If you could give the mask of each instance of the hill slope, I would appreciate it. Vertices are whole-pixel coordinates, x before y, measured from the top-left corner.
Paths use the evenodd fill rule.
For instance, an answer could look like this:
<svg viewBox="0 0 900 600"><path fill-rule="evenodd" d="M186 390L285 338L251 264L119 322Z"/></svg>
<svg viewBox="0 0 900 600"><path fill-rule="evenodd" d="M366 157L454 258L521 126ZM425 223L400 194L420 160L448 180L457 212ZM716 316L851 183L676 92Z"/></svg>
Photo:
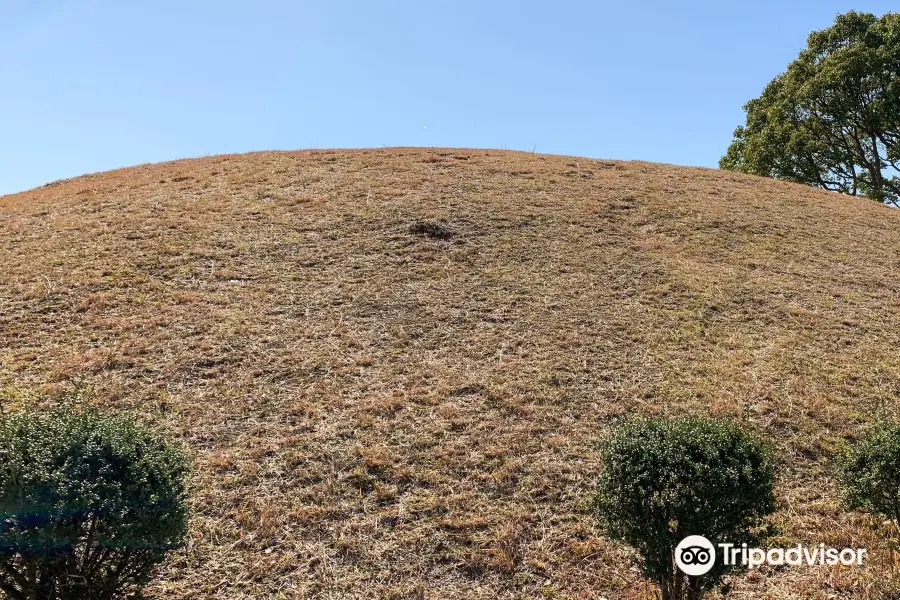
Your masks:
<svg viewBox="0 0 900 600"><path fill-rule="evenodd" d="M7 405L40 391L86 389L99 404L137 409L187 441L196 457L194 538L153 585L154 594L168 598L321 597L468 598L648 596L625 548L602 540L586 507L598 466L595 441L616 418L634 411L730 413L752 421L784 450L776 522L787 542L876 545L868 524L841 509L827 462L831 448L900 396L900 211L802 186L713 170L481 150L390 149L365 151L274 152L187 160L89 175L0 199L0 385ZM855 595L880 574L875 564L863 572L800 568L735 580L735 597Z"/></svg>

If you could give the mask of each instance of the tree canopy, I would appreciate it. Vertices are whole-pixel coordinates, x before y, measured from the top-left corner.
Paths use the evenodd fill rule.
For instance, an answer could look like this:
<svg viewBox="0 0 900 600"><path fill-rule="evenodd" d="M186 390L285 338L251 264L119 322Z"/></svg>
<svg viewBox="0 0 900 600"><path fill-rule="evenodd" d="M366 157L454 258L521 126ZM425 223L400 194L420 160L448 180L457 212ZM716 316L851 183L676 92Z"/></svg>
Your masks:
<svg viewBox="0 0 900 600"><path fill-rule="evenodd" d="M761 95L745 104L746 124L734 130L734 139L718 165L724 169L734 170L802 183L848 194L866 196L877 201L900 206L900 33L900 13L888 13L879 18L871 14L852 11L838 16L833 26L809 35L807 46L783 73L770 82Z"/></svg>

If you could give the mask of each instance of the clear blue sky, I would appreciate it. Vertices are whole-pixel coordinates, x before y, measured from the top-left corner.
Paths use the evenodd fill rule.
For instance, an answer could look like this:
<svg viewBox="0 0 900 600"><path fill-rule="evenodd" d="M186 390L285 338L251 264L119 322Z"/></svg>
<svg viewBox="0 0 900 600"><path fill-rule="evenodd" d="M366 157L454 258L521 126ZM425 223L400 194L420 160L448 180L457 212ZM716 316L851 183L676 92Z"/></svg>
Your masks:
<svg viewBox="0 0 900 600"><path fill-rule="evenodd" d="M0 0L0 195L61 178L146 162L250 150L413 145L505 148L606 158L635 159L714 167L743 116L741 107L797 55L810 31L831 25L836 14L852 8L881 14L898 5L882 0L762 0L754 2L574 1L411 0L407 1L180 1Z"/></svg>

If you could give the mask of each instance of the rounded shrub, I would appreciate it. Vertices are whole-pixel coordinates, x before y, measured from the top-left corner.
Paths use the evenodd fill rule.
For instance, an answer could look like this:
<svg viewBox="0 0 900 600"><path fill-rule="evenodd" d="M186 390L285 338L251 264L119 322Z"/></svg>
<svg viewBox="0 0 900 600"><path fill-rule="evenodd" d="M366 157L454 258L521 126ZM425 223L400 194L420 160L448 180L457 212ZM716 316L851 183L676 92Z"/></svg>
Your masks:
<svg viewBox="0 0 900 600"><path fill-rule="evenodd" d="M861 509L891 519L900 532L900 422L885 420L876 423L861 436L855 444L849 446L839 457L840 477L843 485L845 501L852 508Z"/></svg>
<svg viewBox="0 0 900 600"><path fill-rule="evenodd" d="M687 536L702 535L713 543L726 542L738 544L756 541L756 533L763 517L773 511L773 465L769 446L755 434L728 420L688 417L683 418L645 418L630 420L619 426L603 444L601 453L603 468L598 484L595 505L597 514L609 537L626 542L640 552L644 574L660 585L663 600L696 599L720 583L728 568L719 559L707 574L689 578L679 570L675 561L676 546Z"/></svg>
<svg viewBox="0 0 900 600"><path fill-rule="evenodd" d="M62 405L49 409L29 409L0 417L0 590L11 600L107 600L137 596L167 552L183 543L187 533L187 459L180 447L130 416L104 414L96 410Z"/></svg>

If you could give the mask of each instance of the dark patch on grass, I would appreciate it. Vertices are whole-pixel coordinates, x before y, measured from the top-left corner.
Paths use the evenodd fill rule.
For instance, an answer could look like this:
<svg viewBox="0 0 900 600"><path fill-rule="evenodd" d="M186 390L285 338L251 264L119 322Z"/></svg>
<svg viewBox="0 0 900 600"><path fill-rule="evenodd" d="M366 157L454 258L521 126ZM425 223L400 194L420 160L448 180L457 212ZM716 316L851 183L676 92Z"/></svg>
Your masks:
<svg viewBox="0 0 900 600"><path fill-rule="evenodd" d="M438 222L432 221L416 221L408 227L409 234L420 235L428 238L444 240L452 239L457 233L447 226Z"/></svg>

